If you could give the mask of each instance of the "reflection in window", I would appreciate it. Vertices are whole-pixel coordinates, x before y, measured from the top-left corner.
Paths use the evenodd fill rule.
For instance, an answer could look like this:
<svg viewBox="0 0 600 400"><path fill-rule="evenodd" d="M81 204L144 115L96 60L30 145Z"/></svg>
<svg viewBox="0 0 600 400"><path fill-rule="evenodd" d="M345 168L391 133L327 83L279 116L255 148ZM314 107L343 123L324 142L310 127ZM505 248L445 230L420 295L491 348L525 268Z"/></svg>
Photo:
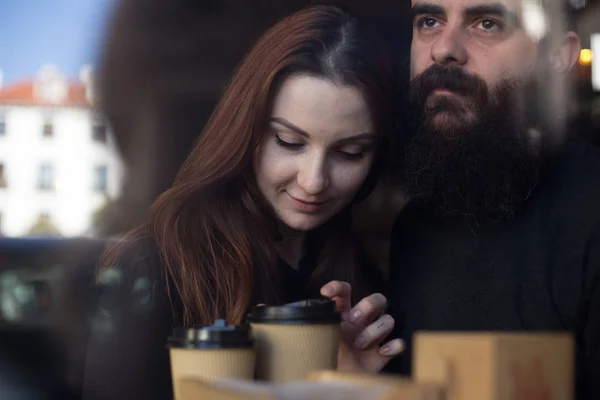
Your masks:
<svg viewBox="0 0 600 400"><path fill-rule="evenodd" d="M43 137L47 138L48 137L52 137L54 133L54 128L52 122L48 120L47 119L44 123L43 128Z"/></svg>
<svg viewBox="0 0 600 400"><path fill-rule="evenodd" d="M20 322L26 318L30 307L29 306L33 297L33 292L20 278L16 273L6 272L0 275L0 312L2 320L12 322Z"/></svg>
<svg viewBox="0 0 600 400"><path fill-rule="evenodd" d="M107 166L95 166L94 171L93 186L95 191L106 193L108 184L107 179Z"/></svg>
<svg viewBox="0 0 600 400"><path fill-rule="evenodd" d="M600 58L600 33L593 33L590 38L591 47L590 52L591 76L592 87L594 91L600 91L600 62L596 59Z"/></svg>
<svg viewBox="0 0 600 400"><path fill-rule="evenodd" d="M0 273L0 319L4 321L23 324L32 323L38 323L51 320L53 311L55 305L49 277L50 270L45 267L40 269L36 268L32 269L28 268L14 268Z"/></svg>
<svg viewBox="0 0 600 400"><path fill-rule="evenodd" d="M54 167L49 163L43 163L40 167L38 181L38 190L54 190L55 184Z"/></svg>
<svg viewBox="0 0 600 400"><path fill-rule="evenodd" d="M100 143L105 144L107 141L107 130L106 125L98 121L97 121L93 124L92 131L93 140Z"/></svg>
<svg viewBox="0 0 600 400"><path fill-rule="evenodd" d="M39 221L44 224L48 224L50 222L50 218L49 214L44 212L45 213L41 213L39 217Z"/></svg>
<svg viewBox="0 0 600 400"><path fill-rule="evenodd" d="M54 224L48 212L41 212L34 224L31 227L29 231L29 236L57 236L61 234L58 229Z"/></svg>
<svg viewBox="0 0 600 400"><path fill-rule="evenodd" d="M4 164L2 163L0 163L0 188L6 188L7 186L4 170Z"/></svg>

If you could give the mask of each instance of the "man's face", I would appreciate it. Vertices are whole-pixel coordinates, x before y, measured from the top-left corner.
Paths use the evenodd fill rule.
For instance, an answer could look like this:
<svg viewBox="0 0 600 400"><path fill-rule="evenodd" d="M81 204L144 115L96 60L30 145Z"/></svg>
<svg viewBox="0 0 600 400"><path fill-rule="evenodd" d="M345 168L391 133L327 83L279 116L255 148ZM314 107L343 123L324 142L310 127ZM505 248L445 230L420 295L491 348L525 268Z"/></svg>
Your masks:
<svg viewBox="0 0 600 400"><path fill-rule="evenodd" d="M463 71L464 75L476 78L485 83L492 101L496 90L507 82L522 83L529 81L534 74L538 55L538 41L528 33L523 24L523 0L412 0L414 14L412 47L411 52L411 78L416 78L431 66L446 67L452 66ZM445 88L439 88L427 94L427 98L423 99L425 108L430 111L428 117L436 130L445 127L453 130L466 123L476 123L480 118L481 104L476 104L480 101L469 94ZM442 105L453 105L446 108Z"/></svg>
<svg viewBox="0 0 600 400"><path fill-rule="evenodd" d="M420 201L440 214L479 219L484 218L494 220L510 217L526 201L536 184L549 142L547 133L553 127L551 115L558 112L545 107L552 80L544 78L544 71L567 73L575 61L579 43L574 33L563 34L556 43L548 40L554 35L545 35L543 43L539 40L544 34L553 32L548 26L544 27L545 12L532 0L412 0L414 16L411 69L410 102L407 134L402 140L407 142L398 149L403 153L397 168L404 189L409 196Z"/></svg>

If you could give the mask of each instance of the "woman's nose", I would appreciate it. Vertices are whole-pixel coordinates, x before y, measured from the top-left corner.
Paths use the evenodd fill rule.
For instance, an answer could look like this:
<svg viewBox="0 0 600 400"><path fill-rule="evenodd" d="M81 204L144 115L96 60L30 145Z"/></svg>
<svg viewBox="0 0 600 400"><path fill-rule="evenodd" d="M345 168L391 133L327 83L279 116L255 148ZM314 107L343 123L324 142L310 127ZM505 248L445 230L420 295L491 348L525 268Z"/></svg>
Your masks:
<svg viewBox="0 0 600 400"><path fill-rule="evenodd" d="M297 180L298 184L307 195L314 196L321 194L327 189L330 183L325 157L318 155L311 155L302 160L298 171Z"/></svg>

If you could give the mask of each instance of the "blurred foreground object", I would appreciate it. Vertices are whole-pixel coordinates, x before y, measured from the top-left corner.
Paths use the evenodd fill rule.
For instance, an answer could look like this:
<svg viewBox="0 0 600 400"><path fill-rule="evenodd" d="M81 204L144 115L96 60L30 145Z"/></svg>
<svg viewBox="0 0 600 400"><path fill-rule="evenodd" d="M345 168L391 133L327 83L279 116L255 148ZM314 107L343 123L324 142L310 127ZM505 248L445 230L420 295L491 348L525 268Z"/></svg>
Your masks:
<svg viewBox="0 0 600 400"><path fill-rule="evenodd" d="M212 400L328 400L334 399L353 400L444 400L445 392L440 385L433 385L421 384L405 379L394 377L383 377L376 375L341 373L333 371L316 371L308 376L306 380L276 384L237 380L222 380L210 382L199 380L182 380L181 384L183 389L181 399L175 400L191 400L208 398Z"/></svg>
<svg viewBox="0 0 600 400"><path fill-rule="evenodd" d="M574 398L573 370L574 366L574 342L569 335L546 333L439 333L419 332L416 337L415 376L411 379L388 375L353 374L334 371L312 371L305 380L283 384L271 384L240 380L219 380L210 382L197 379L183 379L180 383L183 390L181 400L194 400L204 398L216 400L274 400L329 399L336 398L348 400L444 400L570 400Z"/></svg>
<svg viewBox="0 0 600 400"><path fill-rule="evenodd" d="M569 334L533 333L417 333L415 339L414 378L416 382L446 385L447 395L453 400L569 400L574 398L574 342Z"/></svg>

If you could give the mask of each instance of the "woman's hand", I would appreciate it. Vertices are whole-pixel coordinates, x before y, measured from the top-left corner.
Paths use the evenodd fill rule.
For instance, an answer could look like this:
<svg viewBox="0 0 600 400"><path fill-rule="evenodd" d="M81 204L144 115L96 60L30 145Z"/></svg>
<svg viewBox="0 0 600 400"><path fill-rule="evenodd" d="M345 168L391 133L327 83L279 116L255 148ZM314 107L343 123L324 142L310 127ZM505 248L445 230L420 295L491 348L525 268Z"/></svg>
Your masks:
<svg viewBox="0 0 600 400"><path fill-rule="evenodd" d="M390 360L402 352L404 348L404 342L400 339L393 339L383 345L379 345L392 331L395 321L389 314L382 315L387 305L387 300L381 293L373 294L362 299L355 307L351 308L351 287L349 283L341 281L332 281L321 288L321 294L336 301L337 308L342 314L340 349L338 355L338 370L345 371L368 372L374 373L381 371Z"/></svg>

